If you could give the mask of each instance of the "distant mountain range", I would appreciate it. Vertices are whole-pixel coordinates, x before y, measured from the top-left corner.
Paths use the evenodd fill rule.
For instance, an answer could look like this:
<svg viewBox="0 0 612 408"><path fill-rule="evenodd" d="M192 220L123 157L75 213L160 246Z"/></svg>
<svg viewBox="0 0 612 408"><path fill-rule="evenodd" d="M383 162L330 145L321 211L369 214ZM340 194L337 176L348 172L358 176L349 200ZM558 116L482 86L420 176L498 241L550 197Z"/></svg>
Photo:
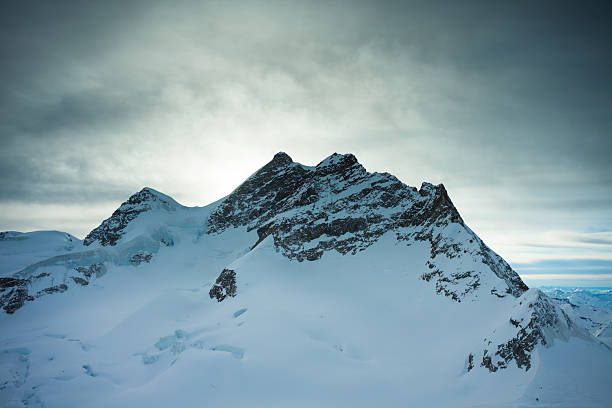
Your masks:
<svg viewBox="0 0 612 408"><path fill-rule="evenodd" d="M545 293L565 311L575 321L600 340L612 347L612 288L571 288L543 287L542 290Z"/></svg>

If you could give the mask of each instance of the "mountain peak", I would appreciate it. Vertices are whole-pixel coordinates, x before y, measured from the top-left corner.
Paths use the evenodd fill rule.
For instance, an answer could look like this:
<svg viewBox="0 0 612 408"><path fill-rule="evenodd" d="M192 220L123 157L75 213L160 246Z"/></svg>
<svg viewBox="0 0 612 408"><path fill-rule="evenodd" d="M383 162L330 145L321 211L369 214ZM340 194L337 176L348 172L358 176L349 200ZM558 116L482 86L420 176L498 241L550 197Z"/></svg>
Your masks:
<svg viewBox="0 0 612 408"><path fill-rule="evenodd" d="M279 152L274 155L274 156L270 164L273 164L277 166L285 166L290 164L294 162L293 161L292 159L289 155L284 152Z"/></svg>
<svg viewBox="0 0 612 408"><path fill-rule="evenodd" d="M337 165L341 163L349 165L357 164L358 162L355 156L351 153L345 154L340 154L336 152L326 158L322 161L315 167L320 168L330 166Z"/></svg>
<svg viewBox="0 0 612 408"><path fill-rule="evenodd" d="M170 197L160 192L149 187L144 187L143 189L129 197L109 218L105 220L85 237L83 244L88 246L97 241L103 246L110 245L116 245L117 241L121 238L128 223L137 218L139 214L153 210L173 211L182 206Z"/></svg>
<svg viewBox="0 0 612 408"><path fill-rule="evenodd" d="M438 265L439 259L456 257L462 254L472 257L490 268L508 286L500 292L518 296L526 290L526 286L508 264L490 250L465 225L442 184L423 183L420 190L406 185L388 173L368 173L352 154L333 153L314 168L298 165L279 168L270 163L253 175L223 201L210 215L207 225L208 233L221 233L231 227L245 227L249 230L256 230L258 235L256 246L268 236L272 237L277 248L290 259L314 261L320 259L325 252L336 251L342 254L353 254L366 249L386 233L393 233L397 239L411 245L418 242L428 242L431 246L431 258L428 264L429 272L423 275L423 279L436 285L436 292L444 294L459 302L477 289L481 277L474 271L447 276ZM465 241L458 242L452 234L444 233L445 229L462 232Z"/></svg>
<svg viewBox="0 0 612 408"><path fill-rule="evenodd" d="M173 198L154 189L149 187L144 187L138 192L129 197L127 201L121 205L130 204L138 204L147 202L152 203L156 202L168 210L174 210L177 206L181 206Z"/></svg>
<svg viewBox="0 0 612 408"><path fill-rule="evenodd" d="M358 162L356 157L352 154L342 154L334 153L319 163L316 167L316 172L320 175L341 174L345 178L349 178L351 174L357 174L366 173L365 168Z"/></svg>

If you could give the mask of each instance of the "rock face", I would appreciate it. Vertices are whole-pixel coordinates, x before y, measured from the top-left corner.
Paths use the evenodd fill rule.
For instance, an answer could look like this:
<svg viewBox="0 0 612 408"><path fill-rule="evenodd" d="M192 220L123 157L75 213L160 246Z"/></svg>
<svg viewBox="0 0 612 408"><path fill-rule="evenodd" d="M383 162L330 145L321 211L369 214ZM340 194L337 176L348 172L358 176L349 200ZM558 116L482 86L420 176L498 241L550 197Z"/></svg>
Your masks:
<svg viewBox="0 0 612 408"><path fill-rule="evenodd" d="M17 309L21 308L26 301L34 300L34 298L28 294L27 285L28 282L26 280L7 277L8 278L0 278L0 306L6 313L10 314L14 313Z"/></svg>
<svg viewBox="0 0 612 408"><path fill-rule="evenodd" d="M75 271L81 274L88 280L93 276L98 277L102 276L104 273L104 267L102 263L99 263L86 266L78 266L74 268Z"/></svg>
<svg viewBox="0 0 612 408"><path fill-rule="evenodd" d="M139 253L135 254L130 258L130 263L135 266L140 264L144 262L148 263L150 262L152 258L152 254L141 252Z"/></svg>
<svg viewBox="0 0 612 408"><path fill-rule="evenodd" d="M223 301L227 296L232 297L236 296L236 292L237 288L236 283L236 274L234 270L224 269L216 280L215 284L212 287L209 292L210 299L215 299L219 302Z"/></svg>
<svg viewBox="0 0 612 408"><path fill-rule="evenodd" d="M506 262L492 251L466 226L450 199L443 185L423 184L420 189L407 186L388 173L369 173L357 161L353 154L333 154L315 167L309 167L294 163L286 153L277 153L271 161L248 179L226 198L211 215L207 224L208 234L218 234L230 228L245 226L250 230L256 230L259 238L254 247L267 237L272 236L276 247L289 259L315 261L327 251L336 251L342 254L354 254L367 248L390 230L407 245L417 241L428 241L431 246L431 257L427 262L429 272L423 275L423 279L434 284L436 292L459 301L480 285L479 272L472 270L449 271L438 266L440 260L464 256L475 258L490 268L508 287L499 293L518 297L528 288ZM462 230L463 236L454 237L456 229Z"/></svg>
<svg viewBox="0 0 612 408"><path fill-rule="evenodd" d="M102 224L90 232L83 241L84 245L88 246L95 242L99 242L103 246L114 246L122 236L127 225L142 213L156 209L162 209L168 211L175 211L178 205L174 200L150 188L143 188L141 191L133 195L116 210L113 213L110 218L103 221Z"/></svg>
<svg viewBox="0 0 612 408"><path fill-rule="evenodd" d="M49 294L62 293L68 290L70 283L82 286L87 286L92 279L103 276L106 270L105 266L101 263L84 266L77 266L70 270L68 276L64 276L61 283L57 283L54 276L49 273L41 273L24 278L6 277L0 279L0 307L8 314L12 314L22 307L28 302Z"/></svg>
<svg viewBox="0 0 612 408"><path fill-rule="evenodd" d="M494 372L506 368L513 360L519 368L524 368L527 372L531 367L531 353L538 344L546 346L556 338L567 340L571 335L580 335L580 331L563 310L558 307L545 295L537 289L530 289L521 297L505 327L500 328L495 332L511 334L503 335L492 333L490 339L484 339L485 344L482 351L479 355L480 359L480 366L487 368L490 372Z"/></svg>

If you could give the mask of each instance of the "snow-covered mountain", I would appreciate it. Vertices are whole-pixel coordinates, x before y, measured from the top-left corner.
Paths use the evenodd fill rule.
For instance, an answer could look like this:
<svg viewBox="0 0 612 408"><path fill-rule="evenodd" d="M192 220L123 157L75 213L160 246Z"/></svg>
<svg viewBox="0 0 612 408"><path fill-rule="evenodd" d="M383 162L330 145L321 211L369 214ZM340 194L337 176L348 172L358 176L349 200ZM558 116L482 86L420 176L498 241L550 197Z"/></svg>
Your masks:
<svg viewBox="0 0 612 408"><path fill-rule="evenodd" d="M133 195L81 242L66 234L74 244L58 249L57 245L9 247L10 239L0 240L3 267L0 282L0 326L0 406L95 407L120 406L370 406L381 403L390 406L607 406L612 398L612 351L572 320L565 311L537 289L528 289L511 267L466 226L442 185L423 184L420 189L409 187L388 173L368 173L353 155L331 155L316 166L303 166L281 152L228 196L205 207L187 207L148 187ZM14 261L17 251L31 251L30 261Z"/></svg>
<svg viewBox="0 0 612 408"><path fill-rule="evenodd" d="M565 299L574 304L582 304L605 309L612 310L612 289L608 288L588 288L566 287L542 287L541 289L552 298L560 299Z"/></svg>
<svg viewBox="0 0 612 408"><path fill-rule="evenodd" d="M612 347L612 290L605 288L587 290L582 288L556 288L548 287L541 289L570 316L579 324L596 337L603 342Z"/></svg>

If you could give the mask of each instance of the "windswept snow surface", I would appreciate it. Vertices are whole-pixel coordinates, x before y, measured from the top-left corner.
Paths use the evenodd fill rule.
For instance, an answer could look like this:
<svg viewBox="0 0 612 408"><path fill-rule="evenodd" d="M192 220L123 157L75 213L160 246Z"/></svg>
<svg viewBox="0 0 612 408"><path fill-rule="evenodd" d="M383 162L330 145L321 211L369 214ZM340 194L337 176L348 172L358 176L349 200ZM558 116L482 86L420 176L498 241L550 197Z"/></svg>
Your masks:
<svg viewBox="0 0 612 408"><path fill-rule="evenodd" d="M46 259L59 255L69 253L75 251L82 250L82 241L68 233L57 231L39 231L24 233L14 231L0 232L0 276L7 276L27 266Z"/></svg>
<svg viewBox="0 0 612 408"><path fill-rule="evenodd" d="M165 407L169 406L252 407L369 407L373 406L490 407L608 407L612 398L612 351L581 328L537 289L517 289L516 297L509 292L510 272L490 269L504 264L461 223L431 227L446 240L401 240L393 228L382 234L364 249L347 254L331 249L314 261L291 259L270 234L266 236L247 226L230 227L213 234L207 232L206 221L223 201L204 207L188 208L174 202L173 206L150 206L138 201L136 217L129 205L86 245L34 263L16 273L29 294L45 293L25 302L11 314L0 313L0 407ZM223 270L235 272L236 294L219 301L208 294ZM494 354L498 345L508 342L519 353L529 349L529 368ZM53 278L53 286L66 281L67 290L49 293L31 287L43 283ZM495 373L481 363L493 354ZM106 236L116 240L114 245L101 245ZM444 290L460 294L457 299L444 294ZM461 271L471 271L466 284ZM337 238L350 243L350 235ZM455 240L468 240L463 247Z"/></svg>

